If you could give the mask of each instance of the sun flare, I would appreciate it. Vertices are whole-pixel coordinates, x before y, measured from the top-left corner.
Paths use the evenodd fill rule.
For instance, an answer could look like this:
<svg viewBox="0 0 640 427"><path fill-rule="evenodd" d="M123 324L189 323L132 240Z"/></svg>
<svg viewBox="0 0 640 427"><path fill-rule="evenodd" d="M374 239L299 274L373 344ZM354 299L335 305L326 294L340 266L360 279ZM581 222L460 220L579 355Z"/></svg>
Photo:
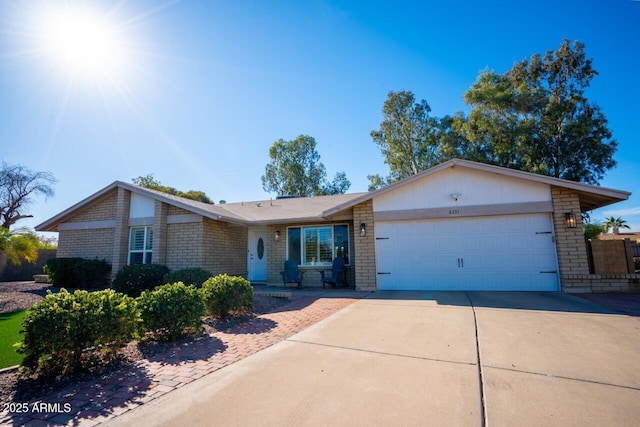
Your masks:
<svg viewBox="0 0 640 427"><path fill-rule="evenodd" d="M122 73L125 63L125 56L126 50L117 25L108 21L108 16L103 17L87 7L77 8L61 7L49 9L46 14L42 14L41 37L44 50L48 55L61 70L70 73L76 78L89 78L99 80L106 78L113 79L117 77Z"/></svg>

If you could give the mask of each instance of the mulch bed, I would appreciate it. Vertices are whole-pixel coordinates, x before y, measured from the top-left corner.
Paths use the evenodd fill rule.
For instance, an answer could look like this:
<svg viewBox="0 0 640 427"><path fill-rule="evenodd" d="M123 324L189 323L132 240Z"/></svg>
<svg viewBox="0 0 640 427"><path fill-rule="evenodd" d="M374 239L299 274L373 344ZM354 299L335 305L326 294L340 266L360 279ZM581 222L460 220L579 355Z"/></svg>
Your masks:
<svg viewBox="0 0 640 427"><path fill-rule="evenodd" d="M187 337L176 343L141 342L137 341L132 342L121 350L116 359L107 364L97 364L92 371L73 375L61 379L31 378L20 380L18 370L5 370L0 373L0 403L15 401L27 401L63 388L73 383L102 377L131 366L137 361L170 351L177 345L220 331L224 331L251 320L257 316L275 311L291 301L286 298L254 295L254 308L252 313L228 317L220 319L210 318L205 318L204 331L198 336ZM7 313L27 309L43 299L49 289L52 292L58 292L60 288L55 288L50 285L31 282L5 282L0 284L0 313Z"/></svg>

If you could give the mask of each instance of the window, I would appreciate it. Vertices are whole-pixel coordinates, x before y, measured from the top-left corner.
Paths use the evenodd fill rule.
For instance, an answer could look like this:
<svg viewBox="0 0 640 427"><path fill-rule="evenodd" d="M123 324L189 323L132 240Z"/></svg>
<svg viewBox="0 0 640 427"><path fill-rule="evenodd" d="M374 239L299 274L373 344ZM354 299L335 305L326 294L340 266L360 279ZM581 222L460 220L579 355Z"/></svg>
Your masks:
<svg viewBox="0 0 640 427"><path fill-rule="evenodd" d="M348 264L349 241L348 225L334 225L332 226L294 227L288 228L288 259L296 260L300 265L331 265L334 258L341 256L346 257Z"/></svg>
<svg viewBox="0 0 640 427"><path fill-rule="evenodd" d="M151 263L152 257L152 251L153 229L150 225L146 227L132 227L130 230L129 257L128 262L130 264L147 264Z"/></svg>

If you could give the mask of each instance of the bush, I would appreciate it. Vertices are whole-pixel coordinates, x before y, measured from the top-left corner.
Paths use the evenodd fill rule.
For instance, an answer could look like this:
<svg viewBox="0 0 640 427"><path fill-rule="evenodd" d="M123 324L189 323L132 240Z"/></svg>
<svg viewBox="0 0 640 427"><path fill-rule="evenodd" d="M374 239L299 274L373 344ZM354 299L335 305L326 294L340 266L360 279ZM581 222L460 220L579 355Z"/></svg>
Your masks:
<svg viewBox="0 0 640 427"><path fill-rule="evenodd" d="M124 293L132 297L138 297L144 290L151 290L165 283L164 276L169 273L168 267L160 264L137 264L126 266L118 271L114 280L112 286L116 291Z"/></svg>
<svg viewBox="0 0 640 427"><path fill-rule="evenodd" d="M67 258L52 258L47 261L43 271L49 276L49 282L57 287L61 287L81 289L90 289L96 287L102 287L108 285L109 281L109 275L111 271L111 266L106 260L92 259L86 259L75 257Z"/></svg>
<svg viewBox="0 0 640 427"><path fill-rule="evenodd" d="M55 294L49 292L43 300L28 310L22 323L24 338L16 347L18 352L26 356L22 362L23 372L30 374L34 373L54 376L63 375L84 368L92 356L113 356L118 349L136 336L139 320L139 314L134 299L109 289L90 293L84 290L77 290L72 294L63 289Z"/></svg>
<svg viewBox="0 0 640 427"><path fill-rule="evenodd" d="M244 312L252 310L253 306L253 289L247 280L241 277L224 275L213 277L204 282L201 289L201 292L207 313L214 316L223 317L233 311L240 312Z"/></svg>
<svg viewBox="0 0 640 427"><path fill-rule="evenodd" d="M152 291L144 291L136 301L141 314L143 329L154 334L158 338L162 340L170 339L174 341L182 335L197 332L202 325L202 317L204 313L204 305L197 288L192 285L187 286L181 282L161 286Z"/></svg>
<svg viewBox="0 0 640 427"><path fill-rule="evenodd" d="M164 278L164 283L171 283L182 282L186 284L191 284L201 288L202 283L208 279L213 276L213 274L201 268L196 267L194 268L186 268L173 271L167 274Z"/></svg>

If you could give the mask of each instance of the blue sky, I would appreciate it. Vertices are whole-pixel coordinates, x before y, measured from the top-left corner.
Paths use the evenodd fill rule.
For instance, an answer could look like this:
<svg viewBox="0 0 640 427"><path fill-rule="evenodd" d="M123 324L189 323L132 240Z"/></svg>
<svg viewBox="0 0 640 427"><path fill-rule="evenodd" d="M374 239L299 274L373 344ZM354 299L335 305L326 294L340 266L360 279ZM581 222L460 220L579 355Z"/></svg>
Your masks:
<svg viewBox="0 0 640 427"><path fill-rule="evenodd" d="M34 226L116 180L130 181L134 177L153 173L162 183L183 190L203 190L214 200L243 201L270 198L262 189L260 178L268 161L268 149L278 138L291 139L302 133L313 136L330 178L338 171L345 171L352 184L349 192L366 191L368 174L389 172L369 133L380 126L382 104L390 90L412 90L418 99L427 99L435 117L466 109L462 97L481 71L487 68L502 72L529 55L557 49L564 38L583 42L599 73L588 90L588 98L601 106L618 143L617 168L609 171L600 185L632 192L631 200L594 212L594 220L613 215L625 218L635 231L640 231L640 154L637 102L640 98L640 2L631 0L410 2L404 1L172 1L26 1L0 0L0 161L52 172L57 179L55 198L36 200L31 209L34 219L22 221L22 225ZM51 47L44 31L54 15L88 9L110 30L117 60L97 69L68 64L75 59Z"/></svg>

